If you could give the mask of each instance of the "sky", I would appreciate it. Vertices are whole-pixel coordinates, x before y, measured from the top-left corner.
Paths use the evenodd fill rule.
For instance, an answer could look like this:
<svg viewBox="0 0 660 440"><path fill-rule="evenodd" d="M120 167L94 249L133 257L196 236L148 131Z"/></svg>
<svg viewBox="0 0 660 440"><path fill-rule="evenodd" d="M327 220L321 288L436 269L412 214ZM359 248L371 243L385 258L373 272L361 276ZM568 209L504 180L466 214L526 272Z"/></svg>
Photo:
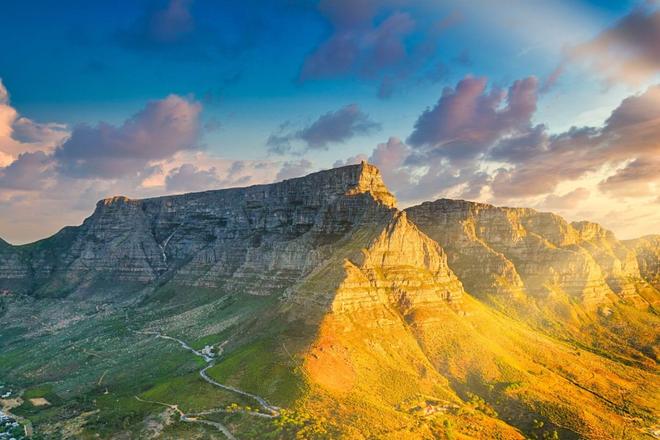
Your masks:
<svg viewBox="0 0 660 440"><path fill-rule="evenodd" d="M401 207L446 197L556 212L570 220L598 221L624 239L660 232L660 4L654 1L538 0L445 0L243 0L64 1L6 0L0 6L0 238L17 245L47 237L67 225L77 225L93 211L96 201L116 194L136 198L272 182L366 159L378 166Z"/></svg>

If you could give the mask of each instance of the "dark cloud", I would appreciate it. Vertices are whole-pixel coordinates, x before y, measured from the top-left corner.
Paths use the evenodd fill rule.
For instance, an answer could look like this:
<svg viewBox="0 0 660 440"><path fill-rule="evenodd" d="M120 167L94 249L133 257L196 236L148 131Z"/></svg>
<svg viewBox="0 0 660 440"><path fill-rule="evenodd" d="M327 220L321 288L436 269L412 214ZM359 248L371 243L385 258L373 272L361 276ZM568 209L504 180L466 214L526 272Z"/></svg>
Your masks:
<svg viewBox="0 0 660 440"><path fill-rule="evenodd" d="M487 82L485 78L466 77L458 83L455 88L445 88L441 97L434 107L423 112L415 123L414 130L407 140L410 145L432 156L440 156L452 159L471 159L483 154L496 141L505 136L523 132L529 129L531 117L536 109L537 87L537 80L532 77L514 82L507 92L496 88L487 91Z"/></svg>
<svg viewBox="0 0 660 440"><path fill-rule="evenodd" d="M289 130L290 123L281 124L279 132L268 137L267 144L271 152L282 154L293 150L293 143L298 142L303 143L308 149L327 149L329 144L343 143L356 136L369 134L380 129L380 124L375 122L355 104L351 104L334 111L328 112L322 115L316 120L302 129L294 131Z"/></svg>
<svg viewBox="0 0 660 440"><path fill-rule="evenodd" d="M166 177L165 181L167 191L180 192L197 191L215 188L219 187L220 181L215 168L211 168L207 170L202 170L193 164L187 163L170 171Z"/></svg>
<svg viewBox="0 0 660 440"><path fill-rule="evenodd" d="M20 154L16 160L4 168L0 167L0 188L19 190L34 190L43 189L49 179L54 176L53 168L52 157L41 151L37 151L32 153L28 152Z"/></svg>
<svg viewBox="0 0 660 440"><path fill-rule="evenodd" d="M165 159L180 151L195 149L198 142L200 103L174 95L170 95L166 99L149 102L145 108L127 120L120 127L101 122L94 126L80 125L75 127L69 139L55 150L54 156L57 161L59 171L69 176L87 178L115 178L139 173L151 161Z"/></svg>
<svg viewBox="0 0 660 440"><path fill-rule="evenodd" d="M657 75L660 70L660 10L649 1L637 7L609 28L603 31L592 40L569 49L569 59L574 62L587 65L597 74L612 82L622 81L634 84L638 84L652 76Z"/></svg>
<svg viewBox="0 0 660 440"><path fill-rule="evenodd" d="M299 132L299 137L311 148L327 148L328 143L342 143L355 136L360 135L365 135L380 129L380 124L372 121L366 113L362 112L356 104L351 104L333 112L329 112L321 116L313 123Z"/></svg>

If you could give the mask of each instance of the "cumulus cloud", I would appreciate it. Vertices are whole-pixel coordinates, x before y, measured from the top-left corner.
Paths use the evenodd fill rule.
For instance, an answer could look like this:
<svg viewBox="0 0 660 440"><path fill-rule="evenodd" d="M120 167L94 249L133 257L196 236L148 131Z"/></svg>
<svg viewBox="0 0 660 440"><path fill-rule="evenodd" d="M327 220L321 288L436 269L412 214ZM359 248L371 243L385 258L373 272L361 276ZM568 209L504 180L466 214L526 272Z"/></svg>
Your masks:
<svg viewBox="0 0 660 440"><path fill-rule="evenodd" d="M280 126L280 131L270 135L266 142L271 152L282 154L293 151L295 143L302 143L307 149L327 149L330 144L343 143L356 136L369 134L380 129L380 124L370 119L369 115L360 110L359 106L355 104L349 104L335 111L327 112L310 124L299 130L290 130L290 123L286 123Z"/></svg>
<svg viewBox="0 0 660 440"><path fill-rule="evenodd" d="M487 80L483 78L466 77L458 83L455 88L445 88L441 97L433 108L425 110L417 120L412 133L407 140L410 145L425 153L455 159L470 159L484 153L495 141L511 134L523 132L529 129L531 117L536 109L536 98L537 80L532 77L514 82L507 92L496 88L487 91Z"/></svg>
<svg viewBox="0 0 660 440"><path fill-rule="evenodd" d="M97 200L119 194L134 198L154 197L173 192L197 191L272 182L279 176L283 178L303 174L313 165L305 160L296 162L231 160L211 155L197 148L200 105L195 101L174 95L147 104L144 109L117 126L105 123L75 127L69 139L55 143L51 131L59 131L61 124L39 124L19 114L10 104L9 95L0 82L0 154L0 179L0 237L15 243L24 243L52 234L66 224L78 224L91 213Z"/></svg>
<svg viewBox="0 0 660 440"><path fill-rule="evenodd" d="M652 158L648 157L636 158L618 170L615 174L600 182L599 189L610 194L621 197L641 197L653 195L660 193L660 148L659 146L658 155Z"/></svg>
<svg viewBox="0 0 660 440"><path fill-rule="evenodd" d="M175 95L171 95L164 99L149 102L144 109L125 121L120 127L103 122L93 126L84 124L76 126L68 139L55 150L54 156L57 161L60 172L72 177L87 178L93 177L108 178L115 178L138 173L151 161L163 159L180 151L196 149L199 135L199 115L202 107L198 102Z"/></svg>
<svg viewBox="0 0 660 440"><path fill-rule="evenodd" d="M537 80L529 78L514 82L508 90L488 89L484 79L466 77L453 88L446 89L434 107L422 112L407 143L394 137L376 146L369 157L369 161L379 166L387 183L404 205L440 197L476 199L497 203L520 204L548 209L573 210L592 199L620 200L624 198L654 198L660 191L660 85L649 87L645 92L627 97L615 108L601 127L573 127L563 132L551 133L545 124L533 124L538 88ZM347 160L351 162L365 156L359 155Z"/></svg>
<svg viewBox="0 0 660 440"><path fill-rule="evenodd" d="M16 160L5 167L0 167L0 188L19 190L35 190L44 188L48 180L54 177L52 157L41 151L21 153Z"/></svg>
<svg viewBox="0 0 660 440"><path fill-rule="evenodd" d="M168 191L177 192L196 191L213 188L219 186L219 181L216 169L213 167L207 170L199 169L195 164L186 163L174 169L166 176L165 183Z"/></svg>
<svg viewBox="0 0 660 440"><path fill-rule="evenodd" d="M20 115L11 105L9 92L0 79L0 166L5 165L16 159L19 154L28 151L33 152L43 150L51 150L70 134L65 124L49 123L38 123Z"/></svg>
<svg viewBox="0 0 660 440"><path fill-rule="evenodd" d="M660 70L660 10L650 2L646 2L633 10L610 27L604 30L593 39L569 49L568 54L571 61L586 65L609 82L623 81L636 86L651 77L657 75Z"/></svg>
<svg viewBox="0 0 660 440"><path fill-rule="evenodd" d="M623 188L626 182L650 181L655 160L660 154L660 86L652 86L643 93L626 98L611 114L602 127L590 127L572 128L565 132L551 135L545 131L527 134L528 143L502 142L490 152L492 158L505 161L514 166L498 171L494 178L492 187L496 195L521 197L551 192L561 181L574 180L601 169L606 166L615 166L627 162L631 163L617 171L617 177L611 177L599 187L603 190L620 194L625 193L622 189L616 191L615 187ZM638 185L636 190L624 191L628 196L645 196L649 189Z"/></svg>

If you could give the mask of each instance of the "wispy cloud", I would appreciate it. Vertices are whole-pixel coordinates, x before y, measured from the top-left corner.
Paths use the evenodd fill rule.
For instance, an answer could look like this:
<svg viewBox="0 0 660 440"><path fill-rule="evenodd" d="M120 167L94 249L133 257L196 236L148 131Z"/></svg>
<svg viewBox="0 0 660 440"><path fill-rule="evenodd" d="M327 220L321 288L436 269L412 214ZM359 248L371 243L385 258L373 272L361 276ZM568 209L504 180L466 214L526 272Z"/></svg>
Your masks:
<svg viewBox="0 0 660 440"><path fill-rule="evenodd" d="M291 122L282 124L279 131L270 135L266 142L271 152L280 154L296 152L296 144L302 144L305 149L327 149L329 145L343 143L356 136L366 135L381 129L380 124L374 121L355 104L349 104L335 111L331 111L319 116L316 120L299 130L291 130Z"/></svg>

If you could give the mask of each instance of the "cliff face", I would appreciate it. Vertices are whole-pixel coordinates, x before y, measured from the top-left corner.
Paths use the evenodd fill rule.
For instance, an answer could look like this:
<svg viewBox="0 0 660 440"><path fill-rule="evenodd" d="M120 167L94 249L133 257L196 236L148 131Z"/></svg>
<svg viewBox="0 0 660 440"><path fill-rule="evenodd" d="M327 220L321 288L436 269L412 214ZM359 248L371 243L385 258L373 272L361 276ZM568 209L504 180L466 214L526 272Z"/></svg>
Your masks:
<svg viewBox="0 0 660 440"><path fill-rule="evenodd" d="M99 201L94 213L79 227L67 228L54 236L31 245L17 247L1 246L0 285L23 291L54 292L63 287L85 288L97 282L105 282L144 285L160 279L171 279L183 285L218 287L229 276L238 289L242 282L250 293L261 294L282 287L309 271L324 258L325 248L354 227L388 215L396 200L385 188L377 168L364 163L322 172L273 184L139 200L115 197Z"/></svg>
<svg viewBox="0 0 660 440"><path fill-rule="evenodd" d="M643 282L634 252L597 224L586 222L569 223L557 215L528 209L495 207L491 205L455 200L442 199L406 209L412 221L439 243L448 253L450 263L471 293L481 297L501 294L520 295L521 291L538 298L559 294L578 300L587 306L608 303L612 293L635 302L639 299L636 285Z"/></svg>
<svg viewBox="0 0 660 440"><path fill-rule="evenodd" d="M626 245L633 250L638 264L641 275L652 285L660 291L660 235L650 235L638 239L626 241Z"/></svg>

